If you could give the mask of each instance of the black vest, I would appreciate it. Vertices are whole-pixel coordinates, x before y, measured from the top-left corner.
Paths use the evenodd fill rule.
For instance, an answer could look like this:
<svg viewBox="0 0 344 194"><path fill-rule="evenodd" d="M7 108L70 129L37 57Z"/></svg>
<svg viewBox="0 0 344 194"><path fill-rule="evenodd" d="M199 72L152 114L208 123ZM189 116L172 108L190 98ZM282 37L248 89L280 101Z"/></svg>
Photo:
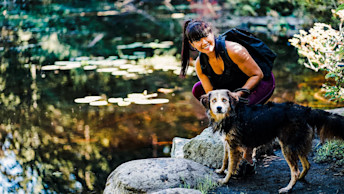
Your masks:
<svg viewBox="0 0 344 194"><path fill-rule="evenodd" d="M247 81L249 77L239 69L238 65L233 62L228 55L225 45L225 42L217 39L215 39L215 48L218 52L224 63L224 70L222 74L220 75L215 73L212 68L209 62L208 56L206 54L202 53L199 54L200 62L202 71L209 79L212 85L214 90L217 89L228 89L232 91L238 88L242 88L242 87ZM265 75L270 75L271 71L269 72L263 72L265 76L264 77L265 80L269 77ZM262 70L265 68L261 68Z"/></svg>

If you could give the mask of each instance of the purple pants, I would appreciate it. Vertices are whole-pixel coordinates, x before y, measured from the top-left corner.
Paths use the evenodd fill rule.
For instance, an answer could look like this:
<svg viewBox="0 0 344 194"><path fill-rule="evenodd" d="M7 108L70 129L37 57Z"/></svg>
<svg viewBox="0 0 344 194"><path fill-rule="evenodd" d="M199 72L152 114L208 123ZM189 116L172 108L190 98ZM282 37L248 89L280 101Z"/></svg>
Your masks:
<svg viewBox="0 0 344 194"><path fill-rule="evenodd" d="M251 93L248 97L249 103L249 105L260 104L264 104L272 95L275 88L275 79L273 74L271 72L271 75L269 79L267 80L262 80ZM205 92L202 85L200 81L193 86L192 92L195 98L196 98L199 100L202 95L206 93Z"/></svg>

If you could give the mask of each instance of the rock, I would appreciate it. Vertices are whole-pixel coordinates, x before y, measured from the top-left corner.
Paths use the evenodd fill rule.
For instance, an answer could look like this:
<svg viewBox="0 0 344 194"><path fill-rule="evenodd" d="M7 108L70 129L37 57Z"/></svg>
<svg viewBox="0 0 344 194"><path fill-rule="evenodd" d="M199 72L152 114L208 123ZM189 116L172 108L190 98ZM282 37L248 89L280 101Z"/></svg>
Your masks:
<svg viewBox="0 0 344 194"><path fill-rule="evenodd" d="M344 115L344 108L337 108L335 109L325 110L332 113L340 114L338 115Z"/></svg>
<svg viewBox="0 0 344 194"><path fill-rule="evenodd" d="M172 189L166 189L161 191L150 193L153 194L187 194L185 193L190 194L201 194L203 193L197 190L192 189L178 188L174 188Z"/></svg>
<svg viewBox="0 0 344 194"><path fill-rule="evenodd" d="M193 160L194 161L203 165L207 166L211 168L220 168L222 164L223 154L223 147L222 138L218 132L217 133L213 133L211 127L207 127L209 128L204 129L202 133L194 138L193 138L183 146L183 148L184 158Z"/></svg>
<svg viewBox="0 0 344 194"><path fill-rule="evenodd" d="M186 185L193 189L201 180L209 179L215 182L220 177L210 169L200 164L190 160L173 158L154 158L152 159L146 159L130 161L123 164L116 168L108 177L104 194L140 193L146 193L157 192L166 189L183 187L181 186Z"/></svg>
<svg viewBox="0 0 344 194"><path fill-rule="evenodd" d="M184 138L176 137L174 138L173 139L172 144L171 157L174 158L184 158L183 148L185 144L189 142L191 140L189 139Z"/></svg>
<svg viewBox="0 0 344 194"><path fill-rule="evenodd" d="M213 133L211 127L207 127L209 128L204 129L202 133L194 138L190 139L191 140L176 137L173 141L171 157L174 158L184 158L192 160L203 165L207 166L211 168L219 168L222 166L223 154L223 144L221 135L217 132ZM266 155L274 155L273 148L279 148L279 145L277 141L274 141L268 144L260 146L254 149L253 156L255 158L261 158ZM180 151L182 148L183 152L181 154Z"/></svg>

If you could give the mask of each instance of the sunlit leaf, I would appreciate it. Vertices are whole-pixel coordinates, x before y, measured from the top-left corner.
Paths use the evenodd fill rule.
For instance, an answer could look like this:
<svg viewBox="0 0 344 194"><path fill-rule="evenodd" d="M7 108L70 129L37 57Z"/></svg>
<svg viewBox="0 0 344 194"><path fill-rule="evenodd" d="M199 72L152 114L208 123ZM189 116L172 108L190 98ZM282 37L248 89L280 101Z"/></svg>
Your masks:
<svg viewBox="0 0 344 194"><path fill-rule="evenodd" d="M169 101L169 99L166 99L158 98L156 99L141 99L134 101L136 104L159 104L168 103Z"/></svg>
<svg viewBox="0 0 344 194"><path fill-rule="evenodd" d="M106 101L94 101L89 103L91 104L89 105L94 106L103 106L108 105L108 102Z"/></svg>
<svg viewBox="0 0 344 194"><path fill-rule="evenodd" d="M56 70L60 69L60 66L56 65L45 65L47 66L42 66L42 68L40 69L47 71L52 70Z"/></svg>
<svg viewBox="0 0 344 194"><path fill-rule="evenodd" d="M84 66L83 69L86 70L93 70L97 69L97 67L93 65L87 65L89 66Z"/></svg>
<svg viewBox="0 0 344 194"><path fill-rule="evenodd" d="M109 98L108 101L110 103L117 103L125 101L123 99L123 98Z"/></svg>

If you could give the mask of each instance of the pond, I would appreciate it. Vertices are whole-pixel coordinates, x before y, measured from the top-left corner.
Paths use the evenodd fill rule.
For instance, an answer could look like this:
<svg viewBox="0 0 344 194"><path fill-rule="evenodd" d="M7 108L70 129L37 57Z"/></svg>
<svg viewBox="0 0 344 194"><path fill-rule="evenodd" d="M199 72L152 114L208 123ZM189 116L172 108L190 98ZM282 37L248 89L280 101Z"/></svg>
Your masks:
<svg viewBox="0 0 344 194"><path fill-rule="evenodd" d="M86 8L78 4L49 4L36 5L22 4L20 8L8 6L2 9L1 21L3 25L2 32L0 78L0 112L1 116L0 133L0 193L74 193L87 192L100 193L104 189L107 176L119 165L130 160L155 157L169 157L173 137L192 138L201 132L208 124L204 110L191 94L192 85L198 80L192 67L184 80L178 77L180 63L178 55L180 44L181 19L154 19L147 15L143 19L136 14L118 14L116 4L101 1L90 8ZM276 36L272 39L265 35L260 35L278 55L274 68L277 84L276 90L271 100L277 102L294 101L300 104L323 108L340 106L325 99L319 89L324 81L323 74L311 72L299 65L297 53L287 42L288 37ZM165 12L158 8L154 13L160 16ZM144 25L148 22L152 25L164 26L155 31L156 26ZM136 25L129 25L131 21L136 21ZM172 29L171 33L166 33L166 29Z"/></svg>

